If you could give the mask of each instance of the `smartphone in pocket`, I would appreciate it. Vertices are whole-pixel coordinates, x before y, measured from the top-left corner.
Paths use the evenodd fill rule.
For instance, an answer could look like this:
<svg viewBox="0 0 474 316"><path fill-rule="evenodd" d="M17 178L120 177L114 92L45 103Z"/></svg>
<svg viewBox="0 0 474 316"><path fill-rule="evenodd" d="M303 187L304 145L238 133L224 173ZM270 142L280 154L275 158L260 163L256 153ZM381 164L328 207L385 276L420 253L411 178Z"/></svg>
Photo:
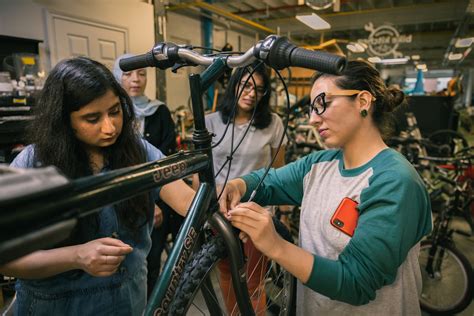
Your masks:
<svg viewBox="0 0 474 316"><path fill-rule="evenodd" d="M359 215L357 208L358 203L355 201L347 197L345 197L340 203L333 215L330 222L337 229L341 231L351 237L352 237L357 226L358 219Z"/></svg>

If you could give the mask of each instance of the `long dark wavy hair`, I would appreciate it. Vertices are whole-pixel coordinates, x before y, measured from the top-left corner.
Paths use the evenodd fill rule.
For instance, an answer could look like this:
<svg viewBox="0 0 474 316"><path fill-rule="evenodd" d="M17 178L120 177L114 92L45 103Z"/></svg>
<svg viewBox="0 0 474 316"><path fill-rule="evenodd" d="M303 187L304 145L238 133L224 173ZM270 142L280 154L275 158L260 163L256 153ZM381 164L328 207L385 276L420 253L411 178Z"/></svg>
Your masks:
<svg viewBox="0 0 474 316"><path fill-rule="evenodd" d="M35 160L37 165L46 166L51 165L55 166L70 178L75 179L93 174L89 157L82 143L77 139L71 126L70 114L110 91L119 97L123 114L123 124L122 131L113 145L103 149L104 163L111 170L139 164L146 161L145 151L133 126L135 116L133 109L132 102L126 92L114 78L112 74L105 66L100 63L85 57L80 57L61 61L55 66L49 74L35 108L35 117L28 129L29 141L35 145ZM135 231L149 219L149 195L141 195L115 205L119 219L130 231ZM79 243L94 239L98 226L98 215L92 215L81 220L71 241Z"/></svg>
<svg viewBox="0 0 474 316"><path fill-rule="evenodd" d="M252 73L258 75L262 78L266 94L261 98L256 106L254 120L252 125L259 129L263 129L269 126L272 119L270 106L269 105L271 90L269 71L267 67L262 63L256 62L249 66L236 69L230 79L223 98L217 109L220 112L223 123L227 124L228 120L232 118L233 106L238 95L237 86L241 90L243 85L239 85L243 77L254 69L256 70ZM250 78L248 82L252 82L252 78Z"/></svg>

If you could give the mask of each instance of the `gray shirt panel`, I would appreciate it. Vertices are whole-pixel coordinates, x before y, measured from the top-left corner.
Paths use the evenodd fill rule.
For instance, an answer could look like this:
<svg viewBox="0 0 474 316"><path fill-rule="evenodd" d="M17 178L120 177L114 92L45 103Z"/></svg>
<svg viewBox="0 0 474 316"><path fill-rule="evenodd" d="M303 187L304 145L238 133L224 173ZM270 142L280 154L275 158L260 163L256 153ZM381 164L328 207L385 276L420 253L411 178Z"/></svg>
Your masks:
<svg viewBox="0 0 474 316"><path fill-rule="evenodd" d="M267 167L271 160L271 148L276 149L284 132L283 124L281 118L276 114L272 113L272 120L269 126L264 129L258 129L251 125L250 129L234 154L229 175L229 180L238 177L242 176L260 168ZM231 123L223 140L220 145L213 149L214 163L214 170L216 174L226 161L231 151L232 129L234 125ZM213 144L218 142L224 133L226 126L222 121L219 111L206 115L206 128L217 136L213 136ZM235 125L233 143L234 149L241 140L249 124ZM228 170L229 163L228 163L216 178L216 183L220 184L224 183ZM286 145L287 141L286 136L281 146Z"/></svg>

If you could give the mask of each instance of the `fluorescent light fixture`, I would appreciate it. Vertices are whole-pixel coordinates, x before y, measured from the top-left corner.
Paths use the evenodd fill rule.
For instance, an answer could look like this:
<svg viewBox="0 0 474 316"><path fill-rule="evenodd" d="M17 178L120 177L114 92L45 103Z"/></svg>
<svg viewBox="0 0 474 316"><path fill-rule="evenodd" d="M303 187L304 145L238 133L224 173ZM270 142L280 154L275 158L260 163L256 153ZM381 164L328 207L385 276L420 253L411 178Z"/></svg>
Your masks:
<svg viewBox="0 0 474 316"><path fill-rule="evenodd" d="M356 43L361 46L365 49L369 48L367 47L369 46L365 43L360 41L361 42Z"/></svg>
<svg viewBox="0 0 474 316"><path fill-rule="evenodd" d="M455 42L455 47L457 48L461 48L470 47L474 40L474 38L472 37L468 38L461 38L457 39L456 44Z"/></svg>
<svg viewBox="0 0 474 316"><path fill-rule="evenodd" d="M365 51L365 47L360 43L351 42L345 46L350 51L354 53L361 53Z"/></svg>
<svg viewBox="0 0 474 316"><path fill-rule="evenodd" d="M413 55L412 54L411 59L415 61L417 60L420 60L420 55Z"/></svg>
<svg viewBox="0 0 474 316"><path fill-rule="evenodd" d="M321 18L320 18L317 14L313 13L310 15L297 15L295 18L309 27L315 30L320 30L329 29L331 28L330 24Z"/></svg>
<svg viewBox="0 0 474 316"><path fill-rule="evenodd" d="M386 64L404 64L408 62L408 58L393 58L391 59L382 59L381 63Z"/></svg>
<svg viewBox="0 0 474 316"><path fill-rule="evenodd" d="M381 59L377 57L374 57L379 59L377 60L371 61L372 56L370 59L369 57L369 61L375 63L379 63L387 65L394 65L401 64L405 64L407 63L409 59L407 58L399 58L385 59Z"/></svg>
<svg viewBox="0 0 474 316"><path fill-rule="evenodd" d="M449 60L453 61L462 59L463 55L462 53L456 53L450 52L448 56L448 60Z"/></svg>
<svg viewBox="0 0 474 316"><path fill-rule="evenodd" d="M381 62L381 58L376 56L372 57L369 57L368 60L369 62L374 63L379 63Z"/></svg>

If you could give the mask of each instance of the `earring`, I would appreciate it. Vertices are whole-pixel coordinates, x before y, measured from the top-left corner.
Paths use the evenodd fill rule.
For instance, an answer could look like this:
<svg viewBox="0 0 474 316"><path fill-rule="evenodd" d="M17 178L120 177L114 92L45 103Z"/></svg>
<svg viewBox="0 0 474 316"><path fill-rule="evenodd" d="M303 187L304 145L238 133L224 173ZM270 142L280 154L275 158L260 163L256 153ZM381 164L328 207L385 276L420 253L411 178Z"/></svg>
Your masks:
<svg viewBox="0 0 474 316"><path fill-rule="evenodd" d="M368 114L368 111L365 109L364 109L360 111L361 116L365 118Z"/></svg>

